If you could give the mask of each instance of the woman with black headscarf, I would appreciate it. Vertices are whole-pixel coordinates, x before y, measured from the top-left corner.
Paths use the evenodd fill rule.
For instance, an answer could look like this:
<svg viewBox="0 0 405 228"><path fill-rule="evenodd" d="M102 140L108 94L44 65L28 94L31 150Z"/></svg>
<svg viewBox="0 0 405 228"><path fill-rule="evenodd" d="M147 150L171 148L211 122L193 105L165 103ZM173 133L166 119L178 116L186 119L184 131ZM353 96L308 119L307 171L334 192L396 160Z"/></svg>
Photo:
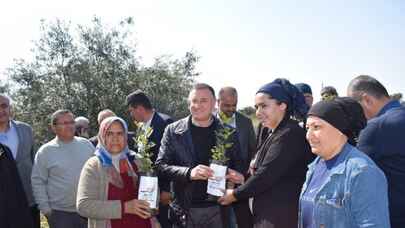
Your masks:
<svg viewBox="0 0 405 228"><path fill-rule="evenodd" d="M313 153L319 156L310 165L300 198L299 228L306 228L324 227L333 228L340 228L371 227L386 228L390 227L387 194L387 182L383 173L369 157L355 148L356 138L367 123L359 103L349 98L336 98L335 100L318 102L308 111L307 128L307 137Z"/></svg>
<svg viewBox="0 0 405 228"><path fill-rule="evenodd" d="M305 178L306 169L311 157L310 147L305 138L305 133L304 129L300 127L295 119L303 118L307 110L307 107L302 93L286 79L276 79L276 80L261 87L257 92L255 98L256 113L257 117L263 126L269 128L270 132L268 135L258 147L253 174L245 183L233 190L227 190L226 195L219 199L222 204L227 204L242 199L253 198L252 208L255 228L296 228L298 219L298 202L300 190Z"/></svg>

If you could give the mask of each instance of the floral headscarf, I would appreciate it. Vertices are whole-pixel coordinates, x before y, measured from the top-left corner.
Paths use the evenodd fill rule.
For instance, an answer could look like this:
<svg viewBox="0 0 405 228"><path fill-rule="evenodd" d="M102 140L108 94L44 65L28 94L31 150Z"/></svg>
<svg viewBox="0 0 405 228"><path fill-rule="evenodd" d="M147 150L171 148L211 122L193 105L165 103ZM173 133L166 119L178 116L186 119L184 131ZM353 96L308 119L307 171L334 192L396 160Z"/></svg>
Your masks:
<svg viewBox="0 0 405 228"><path fill-rule="evenodd" d="M109 183L120 188L124 187L123 181L120 174L114 166L112 162L112 157L110 152L106 148L105 142L106 136L108 130L115 121L121 123L124 130L124 134L126 146L119 154L119 162L126 164L126 171L131 178L132 176L134 185L137 185L138 177L129 161L130 152L128 148L127 142L128 128L126 122L120 117L113 116L105 119L101 122L98 136L99 142L96 148L95 154L99 159L102 165L106 170ZM150 218L151 228L161 228L160 224L155 216ZM106 227L111 227L109 223Z"/></svg>
<svg viewBox="0 0 405 228"><path fill-rule="evenodd" d="M103 167L106 169L109 182L118 187L123 187L123 182L121 177L118 172L115 168L112 162L112 156L110 152L106 148L105 142L106 136L108 130L114 122L119 122L122 126L124 130L125 143L127 143L127 136L128 130L126 122L120 117L113 116L105 119L101 122L98 136L99 142L96 148L95 154L99 159ZM129 152L128 145L126 145L124 149L119 153L119 157L120 163L124 163L127 169L128 175L134 177L134 184L138 183L137 182L137 176L129 162L128 158Z"/></svg>

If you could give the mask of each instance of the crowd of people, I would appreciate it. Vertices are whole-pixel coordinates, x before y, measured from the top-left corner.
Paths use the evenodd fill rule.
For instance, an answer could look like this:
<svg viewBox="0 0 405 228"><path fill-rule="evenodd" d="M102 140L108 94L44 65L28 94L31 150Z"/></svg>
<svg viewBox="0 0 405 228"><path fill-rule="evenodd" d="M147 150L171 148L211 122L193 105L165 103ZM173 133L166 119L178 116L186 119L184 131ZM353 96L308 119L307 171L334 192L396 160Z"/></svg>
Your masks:
<svg viewBox="0 0 405 228"><path fill-rule="evenodd" d="M129 131L127 122L109 109L100 110L98 117L98 134L90 138L89 120L84 116L77 117L69 110L56 110L50 117L50 125L55 138L35 149L33 130L29 125L12 118L12 101L6 94L0 95L0 228L40 228L40 213L45 216L50 228L241 228L313 228L317 227L346 228L358 227L405 228L405 139L405 107L396 100L391 99L385 87L375 78L365 75L356 77L348 84L346 97L339 96L335 88L328 86L321 90L321 101L315 102L310 85L303 83L294 84L286 79L279 78L260 87L256 92L254 99L258 126L254 126L250 118L237 111L238 93L234 87L222 87L217 95L210 85L196 82L188 94L189 115L176 121L168 115L156 111L147 95L139 89L125 97L130 119L139 124L138 128L154 130L146 137L151 144L150 157L158 182L158 211L152 210L149 202L138 198L141 169L140 145L134 133ZM214 196L207 192L208 181L219 178L211 165L214 161L213 152L220 146L224 148L226 172L226 189L222 189L222 196ZM225 129L232 129L224 145L218 144L218 135Z"/></svg>

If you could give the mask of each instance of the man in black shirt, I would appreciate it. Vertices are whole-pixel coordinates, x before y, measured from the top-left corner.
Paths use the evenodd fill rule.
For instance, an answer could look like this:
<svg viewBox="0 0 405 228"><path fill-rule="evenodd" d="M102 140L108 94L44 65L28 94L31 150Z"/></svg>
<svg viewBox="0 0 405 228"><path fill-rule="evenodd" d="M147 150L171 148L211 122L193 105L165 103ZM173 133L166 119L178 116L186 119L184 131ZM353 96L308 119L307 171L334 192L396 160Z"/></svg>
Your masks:
<svg viewBox="0 0 405 228"><path fill-rule="evenodd" d="M215 94L213 88L206 84L200 83L194 86L189 95L188 101L191 115L185 118L175 122L167 127L162 140L159 154L156 163L160 175L173 181L174 199L171 205L171 217L175 223L175 227L199 228L206 227L224 228L228 227L226 223L226 210L221 206L207 194L207 179L213 177L213 171L209 166L212 154L211 149L216 145L216 131L223 127L219 120L212 114L215 106ZM233 169L228 169L227 179L235 183L240 183L244 176L234 170L240 171L242 166L241 160L239 154L239 143L236 137L232 137L233 146L226 151L226 155L229 159L227 166Z"/></svg>

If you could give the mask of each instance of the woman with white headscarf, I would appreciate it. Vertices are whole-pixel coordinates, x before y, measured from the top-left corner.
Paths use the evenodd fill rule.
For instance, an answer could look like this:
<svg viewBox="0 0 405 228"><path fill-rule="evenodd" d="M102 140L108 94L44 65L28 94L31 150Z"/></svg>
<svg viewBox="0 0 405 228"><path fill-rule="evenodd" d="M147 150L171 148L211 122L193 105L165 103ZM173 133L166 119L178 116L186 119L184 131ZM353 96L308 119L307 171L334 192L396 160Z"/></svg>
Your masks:
<svg viewBox="0 0 405 228"><path fill-rule="evenodd" d="M151 215L149 206L147 202L137 199L138 185L137 167L135 157L130 153L127 143L127 126L124 120L118 117L109 117L101 122L98 136L99 138L99 143L96 148L95 155L87 161L81 173L78 190L77 205L78 212L83 216L89 219L88 228L130 228L134 227L143 228L153 228L159 226L156 219Z"/></svg>

